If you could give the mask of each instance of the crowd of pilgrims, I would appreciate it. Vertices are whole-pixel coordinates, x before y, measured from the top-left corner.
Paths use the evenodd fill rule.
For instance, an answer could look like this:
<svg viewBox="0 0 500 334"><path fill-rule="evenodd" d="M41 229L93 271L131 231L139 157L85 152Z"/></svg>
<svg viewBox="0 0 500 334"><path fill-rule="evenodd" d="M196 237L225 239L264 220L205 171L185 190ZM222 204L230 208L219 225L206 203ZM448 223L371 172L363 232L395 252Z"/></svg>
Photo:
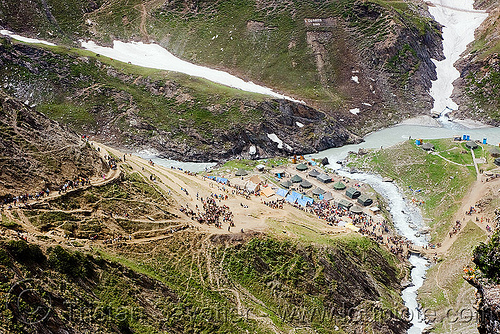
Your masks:
<svg viewBox="0 0 500 334"><path fill-rule="evenodd" d="M30 201L34 200L38 200L49 196L51 191L48 187L46 189L35 193L28 193L16 196L6 196L2 198L1 202L2 206L7 204L9 209L13 206L18 206L22 204L26 204ZM90 185L90 179L82 177L78 177L73 180L68 180L62 185L56 188L59 194L65 193L70 190L85 186Z"/></svg>
<svg viewBox="0 0 500 334"><path fill-rule="evenodd" d="M184 213L192 219L197 221L200 223L212 224L216 227L221 228L223 223L227 223L229 232L231 227L234 227L234 215L228 206L223 204L218 206L217 201L220 203L224 200L227 200L228 196L223 194L219 194L211 193L209 197L205 198L197 196L202 204L201 210L197 203L194 209L190 208L188 203L185 207L181 205L180 211Z"/></svg>

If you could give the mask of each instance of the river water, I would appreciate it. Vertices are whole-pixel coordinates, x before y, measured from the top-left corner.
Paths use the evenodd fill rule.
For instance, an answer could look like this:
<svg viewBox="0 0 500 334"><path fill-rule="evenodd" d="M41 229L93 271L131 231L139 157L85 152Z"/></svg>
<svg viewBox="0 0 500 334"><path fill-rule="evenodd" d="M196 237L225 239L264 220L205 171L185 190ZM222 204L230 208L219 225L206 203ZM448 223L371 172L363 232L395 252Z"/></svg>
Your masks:
<svg viewBox="0 0 500 334"><path fill-rule="evenodd" d="M365 137L363 143L330 149L307 157L318 158L327 157L339 174L367 183L385 198L388 203L396 231L418 245L426 245L425 236L417 236L416 232L425 225L419 210L409 204L395 184L383 182L380 176L361 173L350 174L335 162L345 158L349 151L356 151L360 148L377 148L390 146L405 140L421 138L427 139L448 138L455 135L469 134L472 140L487 138L487 142L497 145L500 141L500 128L468 129L459 123L451 122L447 117L447 113L458 108L451 98L453 82L460 74L452 65L458 60L468 44L474 40L474 31L488 15L484 12L473 10L473 0L429 0L429 11L443 27L443 50L446 60L435 61L438 79L434 81L430 92L435 101L433 111L441 114L439 120L442 127L435 127L412 125L400 125L378 131ZM247 82L223 72L206 68L185 62L175 57L166 50L155 44L131 43L114 42L114 48L103 48L90 41L81 43L83 47L104 55L140 66L157 68L182 72L190 75L203 77L209 80L244 90L292 100L292 98L282 95L264 87ZM422 333L427 324L419 313L419 307L417 299L418 289L422 286L429 263L426 259L413 255L408 259L413 266L411 273L412 285L403 291L402 297L410 312L412 327L407 331L411 334ZM145 151L140 153L142 157L168 167L180 168L196 172L205 170L215 165L210 163L189 163L157 158L154 152ZM44 41L29 39L1 29L0 35L8 35L28 43L39 43L52 44ZM410 225L415 225L414 230Z"/></svg>

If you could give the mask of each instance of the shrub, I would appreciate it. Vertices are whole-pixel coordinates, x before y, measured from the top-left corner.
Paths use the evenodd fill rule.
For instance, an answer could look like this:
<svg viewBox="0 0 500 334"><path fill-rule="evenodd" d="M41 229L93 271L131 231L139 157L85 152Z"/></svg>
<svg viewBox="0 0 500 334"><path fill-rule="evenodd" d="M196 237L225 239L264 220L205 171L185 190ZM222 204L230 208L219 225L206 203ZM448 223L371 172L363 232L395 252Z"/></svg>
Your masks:
<svg viewBox="0 0 500 334"><path fill-rule="evenodd" d="M30 244L23 240L11 240L6 244L6 248L11 254L14 258L20 262L34 262L43 263L46 259L46 258L39 246L35 244Z"/></svg>
<svg viewBox="0 0 500 334"><path fill-rule="evenodd" d="M483 274L487 278L497 283L500 282L500 231L496 231L487 244L481 243L474 249L473 256L473 260L477 267Z"/></svg>
<svg viewBox="0 0 500 334"><path fill-rule="evenodd" d="M79 276L84 276L89 277L93 272L93 267L89 257L82 253L78 252L71 252L67 250L60 246L58 246L49 249L49 255L48 262L51 267L56 270L71 277L75 278Z"/></svg>

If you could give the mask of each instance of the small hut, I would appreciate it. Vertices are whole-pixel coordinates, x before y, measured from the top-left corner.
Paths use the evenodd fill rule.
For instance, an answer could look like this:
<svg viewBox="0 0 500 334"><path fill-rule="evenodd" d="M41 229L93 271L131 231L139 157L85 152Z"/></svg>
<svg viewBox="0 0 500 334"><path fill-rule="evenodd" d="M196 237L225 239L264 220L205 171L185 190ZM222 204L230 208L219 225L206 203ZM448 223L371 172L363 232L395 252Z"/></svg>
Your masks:
<svg viewBox="0 0 500 334"><path fill-rule="evenodd" d="M302 163L300 165L299 163L296 167L297 170L300 171L305 171L309 168L308 167L306 164Z"/></svg>
<svg viewBox="0 0 500 334"><path fill-rule="evenodd" d="M272 197L271 196L275 195L275 193L270 187L266 187L261 190L261 194L268 198Z"/></svg>
<svg viewBox="0 0 500 334"><path fill-rule="evenodd" d="M472 150L474 150L478 148L478 145L473 141L469 141L465 144L466 146L466 147Z"/></svg>
<svg viewBox="0 0 500 334"><path fill-rule="evenodd" d="M497 147L492 147L489 151L490 155L494 157L500 157L500 149Z"/></svg>
<svg viewBox="0 0 500 334"><path fill-rule="evenodd" d="M330 201L334 198L331 192L326 192L323 196L323 200L326 201Z"/></svg>
<svg viewBox="0 0 500 334"><path fill-rule="evenodd" d="M316 188L312 191L312 194L317 196L321 195L325 193L325 190L322 189L318 187Z"/></svg>
<svg viewBox="0 0 500 334"><path fill-rule="evenodd" d="M342 190L346 189L346 185L343 183L339 181L337 182L333 185L333 186L335 190Z"/></svg>
<svg viewBox="0 0 500 334"><path fill-rule="evenodd" d="M238 171L234 174L237 176L244 176L248 175L248 172L246 170L242 169L238 169Z"/></svg>
<svg viewBox="0 0 500 334"><path fill-rule="evenodd" d="M429 142L425 143L422 145L422 149L426 151L429 151L434 150L434 145L431 143L427 143Z"/></svg>
<svg viewBox="0 0 500 334"><path fill-rule="evenodd" d="M357 202L360 204L364 206L368 206L372 204L373 204L373 200L366 195L364 194L362 194L358 197Z"/></svg>
<svg viewBox="0 0 500 334"><path fill-rule="evenodd" d="M347 210L350 209L353 205L352 203L344 199L343 199L339 201L338 206L342 208L347 209Z"/></svg>
<svg viewBox="0 0 500 334"><path fill-rule="evenodd" d="M299 175L294 175L291 179L292 182L295 183L299 183L303 180L302 179Z"/></svg>
<svg viewBox="0 0 500 334"><path fill-rule="evenodd" d="M301 187L305 189L308 189L312 187L312 185L309 181L305 180L302 180L302 182L300 184Z"/></svg>
<svg viewBox="0 0 500 334"><path fill-rule="evenodd" d="M316 177L321 174L319 173L321 172L319 172L315 169L314 169L307 174L312 177Z"/></svg>
<svg viewBox="0 0 500 334"><path fill-rule="evenodd" d="M285 180L287 181L283 181L279 184L283 187L287 189L288 189L293 185L291 181L289 180Z"/></svg>
<svg viewBox="0 0 500 334"><path fill-rule="evenodd" d="M346 190L346 196L347 196L352 199L356 199L361 195L360 191L359 191L355 188L351 187Z"/></svg>
<svg viewBox="0 0 500 334"><path fill-rule="evenodd" d="M332 182L332 177L326 174L321 174L316 177L319 181L323 183L327 183Z"/></svg>
<svg viewBox="0 0 500 334"><path fill-rule="evenodd" d="M356 206L351 207L350 210L353 213L359 214L363 212L363 209L360 207L356 205Z"/></svg>

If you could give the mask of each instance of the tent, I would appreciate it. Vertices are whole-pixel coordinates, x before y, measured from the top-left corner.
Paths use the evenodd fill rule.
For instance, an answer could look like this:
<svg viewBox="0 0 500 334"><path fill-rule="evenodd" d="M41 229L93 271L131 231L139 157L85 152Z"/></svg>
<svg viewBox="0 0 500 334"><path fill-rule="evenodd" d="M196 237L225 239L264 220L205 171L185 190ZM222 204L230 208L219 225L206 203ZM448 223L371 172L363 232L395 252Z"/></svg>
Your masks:
<svg viewBox="0 0 500 334"><path fill-rule="evenodd" d="M292 182L295 183L299 183L303 180L302 179L300 176L296 175L294 175L291 179Z"/></svg>
<svg viewBox="0 0 500 334"><path fill-rule="evenodd" d="M358 232L359 230L359 228L355 226L351 223L347 223L345 226L345 227L350 229L351 230L355 232Z"/></svg>
<svg viewBox="0 0 500 334"><path fill-rule="evenodd" d="M285 177L285 171L277 171L279 172L275 172L275 176L280 179Z"/></svg>
<svg viewBox="0 0 500 334"><path fill-rule="evenodd" d="M297 204L302 205L300 206L306 207L308 202L306 200L302 199L298 199L297 202Z"/></svg>
<svg viewBox="0 0 500 334"><path fill-rule="evenodd" d="M335 190L342 190L346 189L346 188L345 184L339 181L340 182L336 182L333 186Z"/></svg>
<svg viewBox="0 0 500 334"><path fill-rule="evenodd" d="M263 183L262 179L257 175L253 175L250 179L250 181L256 184L258 184Z"/></svg>
<svg viewBox="0 0 500 334"><path fill-rule="evenodd" d="M305 164L303 163L296 166L297 171L298 170L301 171L306 171L308 168L309 167Z"/></svg>
<svg viewBox="0 0 500 334"><path fill-rule="evenodd" d="M321 174L315 177L320 181L324 183L327 183L332 182L332 177L326 174Z"/></svg>
<svg viewBox="0 0 500 334"><path fill-rule="evenodd" d="M478 146L475 142L471 141L469 141L466 143L466 147L473 150L478 148Z"/></svg>
<svg viewBox="0 0 500 334"><path fill-rule="evenodd" d="M301 187L305 189L308 189L312 187L312 185L309 181L305 180L303 180L300 184Z"/></svg>
<svg viewBox="0 0 500 334"><path fill-rule="evenodd" d="M276 191L276 195L277 195L281 197L286 197L286 196L288 193L288 191L284 189L280 188L279 187Z"/></svg>
<svg viewBox="0 0 500 334"><path fill-rule="evenodd" d="M434 150L434 145L430 143L424 143L422 146L423 149L427 151Z"/></svg>
<svg viewBox="0 0 500 334"><path fill-rule="evenodd" d="M371 207L368 209L374 213L378 213L380 210L378 207L374 206L372 207Z"/></svg>
<svg viewBox="0 0 500 334"><path fill-rule="evenodd" d="M261 194L268 198L274 195L275 193L270 187L266 187L261 190Z"/></svg>
<svg viewBox="0 0 500 334"><path fill-rule="evenodd" d="M357 198L361 195L360 191L359 191L355 188L351 187L346 190L346 196L347 196L352 199L356 199Z"/></svg>
<svg viewBox="0 0 500 334"><path fill-rule="evenodd" d="M286 196L285 200L290 203L294 204L297 200L297 199L292 196L290 194Z"/></svg>
<svg viewBox="0 0 500 334"><path fill-rule="evenodd" d="M256 167L257 170L259 171L263 171L265 167L263 164L258 164Z"/></svg>
<svg viewBox="0 0 500 334"><path fill-rule="evenodd" d="M217 177L216 180L216 182L226 184L228 183L228 179L227 178Z"/></svg>
<svg viewBox="0 0 500 334"><path fill-rule="evenodd" d="M302 199L307 202L311 204L315 201L311 198L306 196L303 196Z"/></svg>
<svg viewBox="0 0 500 334"><path fill-rule="evenodd" d="M245 188L247 191L256 193L257 192L260 190L260 185L254 183L250 181L248 181L245 186Z"/></svg>
<svg viewBox="0 0 500 334"><path fill-rule="evenodd" d="M318 187L316 188L311 192L315 195L319 195L317 196L324 194L325 192L326 191Z"/></svg>
<svg viewBox="0 0 500 334"><path fill-rule="evenodd" d="M294 191L293 191L288 195L290 196L296 200L302 198L302 195L301 194Z"/></svg>
<svg viewBox="0 0 500 334"><path fill-rule="evenodd" d="M333 199L334 198L331 193L332 192L326 192L323 196L323 200L325 201L329 201Z"/></svg>
<svg viewBox="0 0 500 334"><path fill-rule="evenodd" d="M342 208L347 209L351 208L353 205L352 203L344 199L343 199L339 201L338 206Z"/></svg>
<svg viewBox="0 0 500 334"><path fill-rule="evenodd" d="M316 177L321 174L319 173L321 172L319 172L315 169L314 169L307 174L312 177Z"/></svg>
<svg viewBox="0 0 500 334"><path fill-rule="evenodd" d="M353 213L359 214L363 212L363 209L360 207L356 205L356 206L351 207L350 210Z"/></svg>
<svg viewBox="0 0 500 334"><path fill-rule="evenodd" d="M357 198L358 203L364 206L368 206L372 204L373 204L373 200L366 195L362 194Z"/></svg>
<svg viewBox="0 0 500 334"><path fill-rule="evenodd" d="M498 166L500 166L500 158L495 158L494 163Z"/></svg>
<svg viewBox="0 0 500 334"><path fill-rule="evenodd" d="M247 171L243 169L239 169L235 174L237 176L244 176L248 175L248 172Z"/></svg>
<svg viewBox="0 0 500 334"><path fill-rule="evenodd" d="M283 181L279 184L283 187L287 189L288 189L292 186L292 182L289 180L285 180L287 181Z"/></svg>
<svg viewBox="0 0 500 334"><path fill-rule="evenodd" d="M489 153L492 155L490 156L496 157L500 157L500 149L496 147L492 147L489 151Z"/></svg>

